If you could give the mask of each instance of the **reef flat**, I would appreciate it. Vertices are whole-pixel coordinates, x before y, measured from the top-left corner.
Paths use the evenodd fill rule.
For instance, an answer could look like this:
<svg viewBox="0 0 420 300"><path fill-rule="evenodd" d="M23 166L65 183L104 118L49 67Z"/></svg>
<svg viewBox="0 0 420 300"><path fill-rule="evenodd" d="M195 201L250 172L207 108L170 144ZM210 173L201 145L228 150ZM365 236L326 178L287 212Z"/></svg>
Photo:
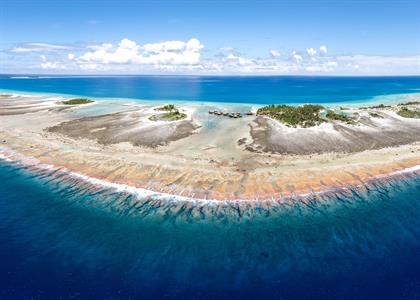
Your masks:
<svg viewBox="0 0 420 300"><path fill-rule="evenodd" d="M57 169L64 168L70 172L110 183L119 184L153 192L202 200L229 201L279 200L337 190L350 186L357 186L388 174L394 174L420 165L420 119L404 117L399 114L402 107L414 111L419 110L419 103L412 99L406 106L391 105L381 107L327 108L335 114L345 114L347 118L327 118L319 112L324 121L309 127L291 127L269 116L255 115L256 107L245 108L254 112L237 119L208 114L207 111L219 107L211 104L179 104L176 108L183 117L171 119L150 118L160 113L157 109L162 106L153 103L120 105L117 110L110 105L99 101L81 105L64 105L65 99L42 96L13 94L2 94L0 98L0 130L1 152L10 159L17 155L33 159L39 164L47 164ZM104 111L100 115L91 111ZM353 122L341 121L348 118Z"/></svg>

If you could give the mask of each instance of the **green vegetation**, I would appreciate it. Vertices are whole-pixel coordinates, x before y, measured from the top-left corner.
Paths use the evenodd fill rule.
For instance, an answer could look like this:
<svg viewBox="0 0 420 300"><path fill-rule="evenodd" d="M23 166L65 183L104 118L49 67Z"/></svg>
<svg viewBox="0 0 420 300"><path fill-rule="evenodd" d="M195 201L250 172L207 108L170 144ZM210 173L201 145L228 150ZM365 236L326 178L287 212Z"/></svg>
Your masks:
<svg viewBox="0 0 420 300"><path fill-rule="evenodd" d="M407 109L409 108L404 107L402 108L397 113L397 114L403 117L408 118L420 118L420 111L412 110Z"/></svg>
<svg viewBox="0 0 420 300"><path fill-rule="evenodd" d="M92 103L95 101L85 98L76 98L68 100L62 102L63 104L68 105L74 105L85 104Z"/></svg>
<svg viewBox="0 0 420 300"><path fill-rule="evenodd" d="M155 109L155 110L160 111L172 111L176 110L175 105L171 104L167 104L167 105L162 106Z"/></svg>
<svg viewBox="0 0 420 300"><path fill-rule="evenodd" d="M158 121L162 120L167 121L174 121L183 119L187 117L188 116L184 113L182 113L177 110L163 114L156 115L152 115L152 116L148 118L153 121Z"/></svg>
<svg viewBox="0 0 420 300"><path fill-rule="evenodd" d="M398 104L398 106L405 106L412 105L416 105L420 104L420 101L410 101L412 102L407 102Z"/></svg>
<svg viewBox="0 0 420 300"><path fill-rule="evenodd" d="M387 108L391 108L391 106L382 104L378 104L380 105L365 107L360 108L363 109L378 109Z"/></svg>
<svg viewBox="0 0 420 300"><path fill-rule="evenodd" d="M178 120L186 118L188 116L184 113L182 113L177 110L173 111L166 113L163 115L162 116L163 119Z"/></svg>
<svg viewBox="0 0 420 300"><path fill-rule="evenodd" d="M327 118L331 120L336 120L345 122L349 124L350 124L354 123L352 119L345 115L336 113L332 111L328 111L326 115L326 119Z"/></svg>
<svg viewBox="0 0 420 300"><path fill-rule="evenodd" d="M325 108L320 105L314 105L308 104L301 106L277 105L271 105L260 108L257 111L257 115L263 115L268 116L274 119L286 124L294 127L298 126L306 127L310 127L318 125L326 121L320 117L320 111Z"/></svg>
<svg viewBox="0 0 420 300"><path fill-rule="evenodd" d="M155 121L161 120L172 121L180 120L185 118L188 116L184 113L182 113L172 104L168 104L163 106L162 106L155 109L157 111L164 111L167 113L156 115L154 115L149 118L150 120Z"/></svg>
<svg viewBox="0 0 420 300"><path fill-rule="evenodd" d="M369 114L371 117L378 118L384 118L382 116L377 113L373 112L369 112Z"/></svg>

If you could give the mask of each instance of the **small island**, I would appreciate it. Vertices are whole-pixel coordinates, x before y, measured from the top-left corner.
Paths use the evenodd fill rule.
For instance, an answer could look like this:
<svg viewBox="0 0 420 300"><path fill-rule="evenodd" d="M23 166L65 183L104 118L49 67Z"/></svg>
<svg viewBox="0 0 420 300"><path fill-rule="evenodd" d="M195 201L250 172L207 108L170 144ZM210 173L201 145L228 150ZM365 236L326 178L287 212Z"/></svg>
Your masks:
<svg viewBox="0 0 420 300"><path fill-rule="evenodd" d="M296 127L299 126L305 128L321 125L319 124L330 121L339 121L344 122L348 124L354 124L354 120L350 117L346 115L341 113L337 113L331 110L327 111L324 118L321 112L326 110L323 106L319 105L311 104L307 104L302 106L278 105L271 105L263 107L257 110L257 115L263 116L267 116L273 119L281 122L288 126Z"/></svg>
<svg viewBox="0 0 420 300"><path fill-rule="evenodd" d="M420 118L420 111L416 110L411 110L406 107L402 107L397 113L399 116L407 118L416 118L416 119Z"/></svg>
<svg viewBox="0 0 420 300"><path fill-rule="evenodd" d="M152 115L152 116L148 118L153 121L176 121L181 120L186 118L188 116L184 113L180 112L178 108L174 107L176 106L172 104L168 104L154 109L157 111L165 111L166 113L156 115Z"/></svg>
<svg viewBox="0 0 420 300"><path fill-rule="evenodd" d="M73 99L62 101L62 104L67 105L80 105L85 104L92 103L95 101L85 98L75 98Z"/></svg>
<svg viewBox="0 0 420 300"><path fill-rule="evenodd" d="M168 112L172 111L176 110L176 109L175 105L171 104L168 104L161 106L157 108L154 109L157 111L170 111Z"/></svg>
<svg viewBox="0 0 420 300"><path fill-rule="evenodd" d="M420 103L420 101L408 101L410 102L400 103L399 102L398 106L404 106L419 105Z"/></svg>
<svg viewBox="0 0 420 300"><path fill-rule="evenodd" d="M302 106L292 106L282 104L284 105L271 105L260 108L257 111L257 115L262 116L267 116L271 118L293 127L300 126L305 128L315 126L320 124L325 121L320 115L320 111L324 109L324 107L320 105L307 104Z"/></svg>
<svg viewBox="0 0 420 300"><path fill-rule="evenodd" d="M364 106L359 108L363 110L372 109L388 109L393 107L390 105L386 105L382 103L378 105L368 106Z"/></svg>

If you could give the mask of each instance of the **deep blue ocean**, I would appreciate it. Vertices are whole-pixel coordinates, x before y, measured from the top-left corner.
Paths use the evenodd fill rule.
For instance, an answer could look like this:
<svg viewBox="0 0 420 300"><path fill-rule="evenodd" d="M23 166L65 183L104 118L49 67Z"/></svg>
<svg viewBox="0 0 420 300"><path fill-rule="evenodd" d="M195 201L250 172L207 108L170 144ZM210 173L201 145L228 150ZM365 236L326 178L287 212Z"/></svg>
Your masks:
<svg viewBox="0 0 420 300"><path fill-rule="evenodd" d="M119 193L111 189L94 189L68 178L54 176L52 171L37 174L3 161L0 165L0 299L420 299L420 174L413 176L375 184L367 189L355 190L351 193L319 198L305 204L298 201L266 208L256 206L240 209L236 206L196 206L179 203L137 202L132 195Z"/></svg>
<svg viewBox="0 0 420 300"><path fill-rule="evenodd" d="M29 92L76 95L103 99L110 98L124 98L148 100L194 101L241 103L263 104L280 103L327 103L360 102L371 101L378 97L400 94L420 93L420 76L400 77L334 77L286 76L260 77L244 76L240 77L190 76L131 76L97 77L52 77L39 76L31 77L14 75L0 75L0 90L4 89Z"/></svg>
<svg viewBox="0 0 420 300"><path fill-rule="evenodd" d="M207 205L177 202L163 203L150 199L136 199L134 195L103 187L98 188L51 171L38 172L0 159L0 299L414 299L420 299L420 173L374 182L365 187L319 196L304 202L298 200L274 205L269 209L265 206ZM420 92L420 77L331 78L291 77L135 77L6 79L0 78L0 89L44 93L80 95L91 97L130 98L151 100L218 101L248 103L292 102L337 102L367 100L380 96Z"/></svg>

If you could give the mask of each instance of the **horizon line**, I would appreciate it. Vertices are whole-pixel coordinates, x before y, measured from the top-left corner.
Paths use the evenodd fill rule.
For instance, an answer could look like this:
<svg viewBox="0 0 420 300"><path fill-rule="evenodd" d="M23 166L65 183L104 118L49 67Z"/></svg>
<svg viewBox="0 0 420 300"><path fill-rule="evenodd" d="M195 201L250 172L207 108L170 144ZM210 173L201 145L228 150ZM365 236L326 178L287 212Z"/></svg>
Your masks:
<svg viewBox="0 0 420 300"><path fill-rule="evenodd" d="M284 74L170 74L166 73L158 74L150 74L146 73L140 74L117 74L119 73L111 74L69 74L36 73L1 73L0 71L0 76L14 76L19 77L30 76L34 76L71 77L133 77L137 76L172 77L236 77L420 77L420 73L418 74L351 74Z"/></svg>

